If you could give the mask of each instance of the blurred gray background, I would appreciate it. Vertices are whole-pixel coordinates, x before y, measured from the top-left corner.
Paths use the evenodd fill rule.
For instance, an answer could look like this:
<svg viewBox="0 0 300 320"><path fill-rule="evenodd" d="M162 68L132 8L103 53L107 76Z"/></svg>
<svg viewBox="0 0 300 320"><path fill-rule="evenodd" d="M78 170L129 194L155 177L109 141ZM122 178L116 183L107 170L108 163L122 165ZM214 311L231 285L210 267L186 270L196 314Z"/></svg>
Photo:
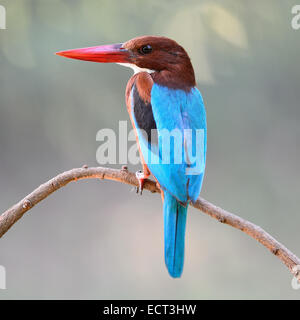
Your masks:
<svg viewBox="0 0 300 320"><path fill-rule="evenodd" d="M0 212L4 211L42 183L61 172L85 164L96 167L97 131L102 128L118 129L118 120L129 120L124 101L124 89L132 71L116 65L106 65L63 59L52 54L59 50L119 42L144 34L169 36L184 46L192 58L199 88L205 100L208 118L208 154L206 175L201 195L206 199L263 227L296 254L300 255L299 214L300 188L300 125L300 65L299 60L300 32L291 28L291 9L296 1L266 0L243 1L229 0L224 1L98 0L0 0L7 10L7 30L0 30ZM0 299L32 298L127 299L186 299L255 299L300 299L300 292L291 288L292 276L283 264L262 246L241 232L215 221L193 208L189 209L185 268L181 279L174 280L168 276L163 260L163 222L160 196L145 192L141 198L131 191L131 187L113 182L93 180L74 183L53 194L24 216L0 241L0 264L7 268L7 290L0 290Z"/></svg>

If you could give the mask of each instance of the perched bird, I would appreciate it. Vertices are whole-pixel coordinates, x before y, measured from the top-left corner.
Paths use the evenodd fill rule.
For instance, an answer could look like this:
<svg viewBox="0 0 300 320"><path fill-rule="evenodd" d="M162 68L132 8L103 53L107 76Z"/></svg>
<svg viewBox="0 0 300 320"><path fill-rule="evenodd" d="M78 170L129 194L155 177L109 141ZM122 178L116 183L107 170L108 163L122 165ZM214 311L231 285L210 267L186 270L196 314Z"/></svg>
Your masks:
<svg viewBox="0 0 300 320"><path fill-rule="evenodd" d="M145 180L152 174L160 186L163 202L164 224L165 261L169 274L173 277L181 277L184 261L185 231L188 205L190 201L194 202L199 196L202 184L205 166L206 150L206 114L202 97L196 86L194 71L189 56L181 46L169 38L156 36L142 36L130 40L124 43L69 50L58 52L57 55L69 58L104 63L116 63L130 67L134 70L134 74L129 80L126 90L126 105L135 132L144 171L136 172L141 192ZM164 143L169 139L169 144Z"/></svg>

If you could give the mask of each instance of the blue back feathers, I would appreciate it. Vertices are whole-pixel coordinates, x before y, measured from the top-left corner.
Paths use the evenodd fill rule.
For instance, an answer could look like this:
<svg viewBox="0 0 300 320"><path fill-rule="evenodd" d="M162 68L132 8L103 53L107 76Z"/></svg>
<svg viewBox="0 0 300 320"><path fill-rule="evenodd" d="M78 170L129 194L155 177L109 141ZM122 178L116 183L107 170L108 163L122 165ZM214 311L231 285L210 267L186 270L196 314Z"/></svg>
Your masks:
<svg viewBox="0 0 300 320"><path fill-rule="evenodd" d="M203 176L205 167L206 149L206 115L202 97L197 88L193 88L188 92L178 89L172 89L154 84L151 93L151 105L144 108L152 109L153 117L155 122L158 135L158 143L152 139L151 143L145 137L142 130L143 129L137 122L133 111L133 116L138 134L140 147L149 169L156 178L163 189L168 191L182 203L186 203L190 200L194 201L198 198L202 184ZM171 133L171 144L163 143L164 138L168 139L168 133ZM166 163L163 156L170 154L170 162ZM172 136L173 132L175 137L181 138L181 144ZM190 164L188 159L193 159L194 163ZM136 100L132 99L134 104ZM198 139L195 138L198 133ZM178 154L178 149L181 154Z"/></svg>

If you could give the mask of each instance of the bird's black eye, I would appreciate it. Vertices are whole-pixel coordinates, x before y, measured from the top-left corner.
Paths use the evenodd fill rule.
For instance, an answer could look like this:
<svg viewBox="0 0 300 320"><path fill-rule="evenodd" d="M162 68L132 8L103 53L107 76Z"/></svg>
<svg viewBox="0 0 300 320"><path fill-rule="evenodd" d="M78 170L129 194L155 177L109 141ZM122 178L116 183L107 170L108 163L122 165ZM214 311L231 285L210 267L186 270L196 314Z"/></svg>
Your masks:
<svg viewBox="0 0 300 320"><path fill-rule="evenodd" d="M151 45L144 45L146 46L142 46L139 50L140 53L143 54L148 54L152 52L152 48Z"/></svg>

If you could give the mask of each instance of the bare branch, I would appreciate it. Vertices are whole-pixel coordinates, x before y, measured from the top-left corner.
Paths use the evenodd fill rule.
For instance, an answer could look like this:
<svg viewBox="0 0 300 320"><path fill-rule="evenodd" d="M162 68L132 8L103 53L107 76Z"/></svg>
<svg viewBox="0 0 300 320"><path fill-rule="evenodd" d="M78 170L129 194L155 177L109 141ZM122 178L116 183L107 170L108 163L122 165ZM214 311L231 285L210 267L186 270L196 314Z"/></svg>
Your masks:
<svg viewBox="0 0 300 320"><path fill-rule="evenodd" d="M82 168L78 168L62 173L40 186L22 200L6 211L0 217L0 237L2 237L10 228L16 222L29 210L41 201L57 190L71 182L83 179L91 179L112 180L138 187L138 182L134 174L129 172L125 166L120 170L108 168L98 167L89 168L85 166ZM259 242L263 245L283 262L297 279L300 280L300 275L297 270L296 266L300 265L300 259L259 226L239 217L212 204L203 198L199 198L192 206L222 223L227 224L247 234ZM147 180L145 184L144 188L154 193L160 193L160 190L154 181Z"/></svg>

